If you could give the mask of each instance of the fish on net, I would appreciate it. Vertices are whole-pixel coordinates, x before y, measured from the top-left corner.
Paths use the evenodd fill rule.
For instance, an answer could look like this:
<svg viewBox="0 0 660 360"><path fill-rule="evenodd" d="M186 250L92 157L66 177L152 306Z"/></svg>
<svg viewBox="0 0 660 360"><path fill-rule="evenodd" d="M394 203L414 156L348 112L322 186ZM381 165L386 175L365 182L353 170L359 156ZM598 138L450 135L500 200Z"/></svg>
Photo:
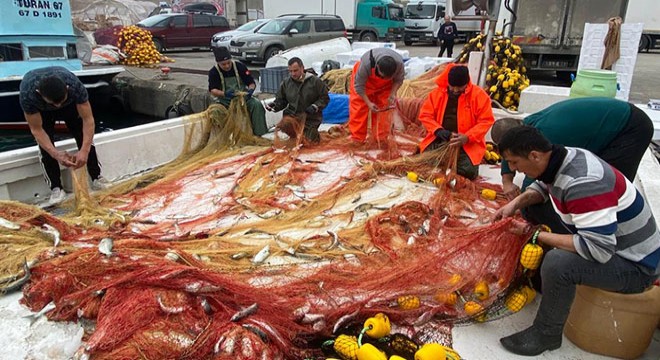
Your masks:
<svg viewBox="0 0 660 360"><path fill-rule="evenodd" d="M346 138L322 133L320 144L312 146L297 143L279 148L251 134L249 119L238 99L227 108L217 105L186 119L186 137L181 155L171 162L90 197L83 174L76 174L76 196L70 212L58 217L31 206L9 202L0 202L1 218L19 225L19 230L0 226L0 242L8 254L0 263L5 274L18 272L25 258L35 260L22 302L35 312L53 301L57 307L46 314L53 321L95 321L80 351L101 358L171 357L195 359L213 358L254 359L254 354L266 354L269 359L297 359L323 355L322 342L361 327L365 320L376 313L386 313L403 336L418 344L431 341L451 345L450 326L482 320L482 316L496 307L500 316L504 297L521 274L517 260L530 230L513 218L491 224L489 217L503 202L481 200L479 190L487 184L467 180L455 174L456 151L446 147L415 155L416 142L408 135L393 130L386 144L372 140L358 146ZM62 244L54 249L51 236L40 230L46 224L58 230ZM487 284L489 295L477 294L474 287L481 282ZM484 311L475 314L464 307L469 302L477 303ZM401 306L401 299L416 299L414 307ZM100 249L101 239L110 239L111 248ZM414 183L407 174L413 170L417 176Z"/></svg>

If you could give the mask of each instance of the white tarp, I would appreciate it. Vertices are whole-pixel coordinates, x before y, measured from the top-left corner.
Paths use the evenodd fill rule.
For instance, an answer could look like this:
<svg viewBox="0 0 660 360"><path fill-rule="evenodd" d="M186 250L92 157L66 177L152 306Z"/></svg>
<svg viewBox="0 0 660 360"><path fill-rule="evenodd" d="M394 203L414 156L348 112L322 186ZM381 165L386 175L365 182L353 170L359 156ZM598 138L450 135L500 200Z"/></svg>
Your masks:
<svg viewBox="0 0 660 360"><path fill-rule="evenodd" d="M127 26L135 24L146 17L158 6L154 3L149 1L129 0L98 0L90 3L81 9L72 11L73 22L83 30L92 31L101 28L109 27L117 25Z"/></svg>

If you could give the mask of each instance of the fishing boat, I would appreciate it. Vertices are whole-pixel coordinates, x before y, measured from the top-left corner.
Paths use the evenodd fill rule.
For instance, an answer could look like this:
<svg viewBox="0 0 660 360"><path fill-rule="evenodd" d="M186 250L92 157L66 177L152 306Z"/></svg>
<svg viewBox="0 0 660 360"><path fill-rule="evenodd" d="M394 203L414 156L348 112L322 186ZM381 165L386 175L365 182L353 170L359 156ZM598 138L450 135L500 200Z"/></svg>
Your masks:
<svg viewBox="0 0 660 360"><path fill-rule="evenodd" d="M82 61L78 58L77 39L73 28L70 4L68 0L40 0L36 1L16 0L0 2L0 11L2 18L0 25L0 107L2 111L0 118L0 129L27 129L27 124L23 118L23 114L19 104L19 87L24 75L31 70L51 66L60 66L70 70L79 78L90 92L90 99L93 103L103 101L102 96L107 96L107 90L114 76L123 71L123 67L83 67ZM63 128L64 124L59 124L58 128Z"/></svg>

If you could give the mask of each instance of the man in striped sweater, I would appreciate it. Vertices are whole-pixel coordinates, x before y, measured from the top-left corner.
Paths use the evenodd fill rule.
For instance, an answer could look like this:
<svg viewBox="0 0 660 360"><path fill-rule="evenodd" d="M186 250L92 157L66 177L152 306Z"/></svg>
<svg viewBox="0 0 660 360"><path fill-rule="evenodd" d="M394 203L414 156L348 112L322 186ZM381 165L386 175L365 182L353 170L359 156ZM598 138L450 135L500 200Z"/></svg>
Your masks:
<svg viewBox="0 0 660 360"><path fill-rule="evenodd" d="M576 285L580 284L620 293L641 293L656 280L660 271L660 235L650 207L631 182L616 169L586 150L551 144L535 127L521 126L508 130L498 145L511 170L522 172L535 180L525 191L495 213L495 220L514 215L519 209L548 200L572 234L556 234L537 230L534 235L540 243L555 248L546 254L541 269L543 297L533 325L525 330L499 340L507 350L520 355L534 356L561 347L563 328L575 295Z"/></svg>

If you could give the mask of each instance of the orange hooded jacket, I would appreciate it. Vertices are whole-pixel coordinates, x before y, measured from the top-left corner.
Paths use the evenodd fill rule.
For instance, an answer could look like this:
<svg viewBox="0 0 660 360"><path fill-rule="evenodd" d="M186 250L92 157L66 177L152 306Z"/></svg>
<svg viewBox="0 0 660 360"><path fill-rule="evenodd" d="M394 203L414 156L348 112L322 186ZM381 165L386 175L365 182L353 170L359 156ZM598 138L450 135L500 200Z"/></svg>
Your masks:
<svg viewBox="0 0 660 360"><path fill-rule="evenodd" d="M494 122L494 118L491 105L491 99L485 91L469 81L464 93L459 97L457 109L457 122L458 132L467 136L469 141L462 146L474 166L479 164L485 152L485 136ZM429 94L420 111L419 119L426 129L427 134L420 144L420 151L424 151L436 138L434 133L437 129L441 129L448 98L448 72L453 67L462 65L449 64L444 71L436 80L438 87Z"/></svg>

